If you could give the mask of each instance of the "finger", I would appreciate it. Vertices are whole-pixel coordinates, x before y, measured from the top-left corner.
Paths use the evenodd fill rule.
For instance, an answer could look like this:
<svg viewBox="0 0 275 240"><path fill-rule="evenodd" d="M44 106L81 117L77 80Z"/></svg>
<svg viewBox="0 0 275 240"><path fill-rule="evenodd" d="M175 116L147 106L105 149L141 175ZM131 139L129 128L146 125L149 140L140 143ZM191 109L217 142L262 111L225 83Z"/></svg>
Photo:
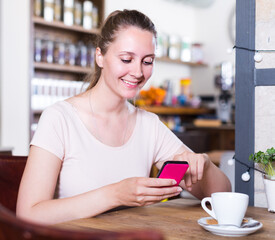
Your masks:
<svg viewBox="0 0 275 240"><path fill-rule="evenodd" d="M195 158L194 157L192 161L191 159L189 166L191 175L191 180L193 184L197 182L197 159Z"/></svg>
<svg viewBox="0 0 275 240"><path fill-rule="evenodd" d="M202 158L201 161L198 162L197 168L198 180L201 180L203 178L203 174L205 162L205 160L202 154Z"/></svg>
<svg viewBox="0 0 275 240"><path fill-rule="evenodd" d="M193 184L197 182L198 178L197 173L197 162L198 154L193 153L193 152L186 151L181 154L177 155L174 156L174 159L178 161L181 160L187 161L189 165L189 170L191 177L191 181Z"/></svg>
<svg viewBox="0 0 275 240"><path fill-rule="evenodd" d="M161 196L169 194L173 194L180 193L182 190L182 188L178 186L176 186L174 187L155 188L147 188L144 193L144 195L151 196Z"/></svg>
<svg viewBox="0 0 275 240"><path fill-rule="evenodd" d="M160 187L173 186L178 183L175 181L177 180L172 179L156 178L148 178L148 182L147 180L146 186L151 187Z"/></svg>
<svg viewBox="0 0 275 240"><path fill-rule="evenodd" d="M187 189L187 190L191 191L192 183L191 175L190 170L187 171L189 172L185 175L184 180L185 185Z"/></svg>
<svg viewBox="0 0 275 240"><path fill-rule="evenodd" d="M155 196L163 196L163 195L179 193L183 190L182 189L181 187L170 187L166 188L154 188L148 189L148 194L146 195Z"/></svg>
<svg viewBox="0 0 275 240"><path fill-rule="evenodd" d="M159 196L146 196L144 199L144 203L145 201L147 205L147 203L155 202L153 203L159 202L168 198L170 198L176 196L180 194L180 192L176 193L170 194L167 194Z"/></svg>

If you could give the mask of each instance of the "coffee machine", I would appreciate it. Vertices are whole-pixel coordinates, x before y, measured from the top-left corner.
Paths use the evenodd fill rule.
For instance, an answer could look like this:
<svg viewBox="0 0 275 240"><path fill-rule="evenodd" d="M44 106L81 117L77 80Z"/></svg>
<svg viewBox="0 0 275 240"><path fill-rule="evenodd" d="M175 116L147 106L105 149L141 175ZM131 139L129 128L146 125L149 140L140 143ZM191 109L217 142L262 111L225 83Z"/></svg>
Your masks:
<svg viewBox="0 0 275 240"><path fill-rule="evenodd" d="M232 118L232 111L234 83L234 73L233 64L230 62L222 62L222 63L216 66L215 69L215 86L219 89L220 93L218 96L217 101L217 116L222 122L223 123L227 123L231 122Z"/></svg>

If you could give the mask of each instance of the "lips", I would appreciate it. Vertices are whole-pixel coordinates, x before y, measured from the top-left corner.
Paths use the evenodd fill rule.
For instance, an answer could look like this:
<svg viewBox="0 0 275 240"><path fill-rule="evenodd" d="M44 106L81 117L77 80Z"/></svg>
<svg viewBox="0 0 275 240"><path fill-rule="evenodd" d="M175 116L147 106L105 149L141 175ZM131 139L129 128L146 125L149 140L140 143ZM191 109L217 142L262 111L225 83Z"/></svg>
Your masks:
<svg viewBox="0 0 275 240"><path fill-rule="evenodd" d="M137 82L134 82L128 81L124 79L121 80L128 85L133 86L137 86L140 82L141 81Z"/></svg>
<svg viewBox="0 0 275 240"><path fill-rule="evenodd" d="M135 86L139 83L137 82L131 82L123 79L121 80L127 84L134 86Z"/></svg>

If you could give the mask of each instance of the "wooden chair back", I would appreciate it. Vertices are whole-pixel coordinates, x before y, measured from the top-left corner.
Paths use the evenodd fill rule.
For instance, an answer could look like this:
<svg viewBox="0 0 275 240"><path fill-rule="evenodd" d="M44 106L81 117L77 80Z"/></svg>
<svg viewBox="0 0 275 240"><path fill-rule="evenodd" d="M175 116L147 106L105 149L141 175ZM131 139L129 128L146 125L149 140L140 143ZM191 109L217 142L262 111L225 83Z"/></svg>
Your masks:
<svg viewBox="0 0 275 240"><path fill-rule="evenodd" d="M26 156L0 156L0 203L5 207L14 212L15 212L16 208L16 204L18 191L23 172L26 164L27 158Z"/></svg>

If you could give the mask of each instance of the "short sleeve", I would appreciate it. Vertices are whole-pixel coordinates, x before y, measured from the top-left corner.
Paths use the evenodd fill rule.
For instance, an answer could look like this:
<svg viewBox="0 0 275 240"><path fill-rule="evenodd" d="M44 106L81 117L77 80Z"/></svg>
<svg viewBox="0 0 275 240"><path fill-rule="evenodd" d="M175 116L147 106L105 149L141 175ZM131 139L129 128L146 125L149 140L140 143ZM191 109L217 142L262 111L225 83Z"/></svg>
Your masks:
<svg viewBox="0 0 275 240"><path fill-rule="evenodd" d="M155 162L171 159L172 159L174 155L175 155L184 144L182 142L170 129L161 122L158 117L156 125L156 133L157 140L156 138L155 154L156 152L155 158Z"/></svg>
<svg viewBox="0 0 275 240"><path fill-rule="evenodd" d="M64 133L64 117L60 111L52 106L43 111L43 112L39 120L37 128L30 144L44 149L52 153L62 160L64 159L65 152Z"/></svg>

